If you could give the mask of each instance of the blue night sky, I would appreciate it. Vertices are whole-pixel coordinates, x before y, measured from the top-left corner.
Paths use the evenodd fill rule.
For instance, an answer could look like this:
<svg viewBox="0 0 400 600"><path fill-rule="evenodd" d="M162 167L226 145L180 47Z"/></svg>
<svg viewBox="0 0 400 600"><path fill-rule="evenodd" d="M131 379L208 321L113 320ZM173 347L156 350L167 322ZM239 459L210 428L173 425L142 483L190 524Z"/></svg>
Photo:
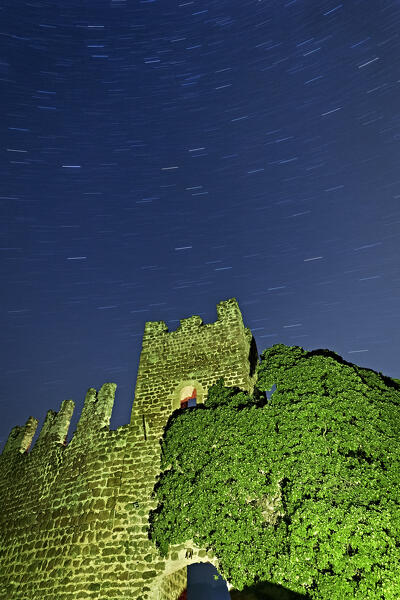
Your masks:
<svg viewBox="0 0 400 600"><path fill-rule="evenodd" d="M118 386L111 428L129 422L144 324L148 320L165 320L172 331L181 319L198 313L206 323L216 320L216 303L235 296L260 351L274 344L300 345L306 349L329 348L347 360L399 379L400 201L400 5L398 1L355 0L341 4L334 0L145 0L4 0L0 6L1 216L0 226L2 367L0 447L15 424L23 425L31 414L42 422L48 409L57 410L66 397L76 401L73 432L87 389L113 380Z"/></svg>

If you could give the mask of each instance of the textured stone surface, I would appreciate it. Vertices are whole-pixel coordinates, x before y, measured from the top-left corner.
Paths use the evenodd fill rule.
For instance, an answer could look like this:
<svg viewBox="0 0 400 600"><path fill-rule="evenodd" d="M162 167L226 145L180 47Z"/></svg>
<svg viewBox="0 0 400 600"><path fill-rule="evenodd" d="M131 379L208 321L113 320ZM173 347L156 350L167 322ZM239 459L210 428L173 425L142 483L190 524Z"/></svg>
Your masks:
<svg viewBox="0 0 400 600"><path fill-rule="evenodd" d="M63 401L59 412L49 411L36 444L29 450L38 422L31 416L24 427L14 427L0 459L0 600L176 600L186 585L186 566L198 562L211 562L218 570L218 561L211 551L196 547L190 540L173 547L165 560L160 557L154 543L148 539L148 515L157 503L150 497L160 469L160 441L168 419L190 387L196 388L198 403L204 402L209 387L223 376L226 385L236 385L244 390L253 391L257 351L250 331L244 327L240 310L234 298L217 305L218 320L214 323L204 325L199 315L182 320L177 331L168 332L164 322L146 322L130 425L109 431L109 426L116 386L106 382L98 392L92 388L87 391L83 411L70 444L65 443L74 404L72 400Z"/></svg>

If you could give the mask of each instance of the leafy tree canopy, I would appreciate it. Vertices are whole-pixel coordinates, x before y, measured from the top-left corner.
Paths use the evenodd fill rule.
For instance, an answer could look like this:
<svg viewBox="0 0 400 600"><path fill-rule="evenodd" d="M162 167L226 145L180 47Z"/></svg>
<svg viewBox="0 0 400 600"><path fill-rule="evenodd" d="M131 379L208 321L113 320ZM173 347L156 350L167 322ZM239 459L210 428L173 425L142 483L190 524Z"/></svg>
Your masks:
<svg viewBox="0 0 400 600"><path fill-rule="evenodd" d="M171 417L162 442L162 473L155 490L159 506L151 515L150 534L165 557L170 545L193 539L198 546L213 550L219 560L221 574L239 590L259 582L268 581L315 599L397 600L400 595L400 449L400 381L347 362L330 350L304 351L301 347L278 344L263 351L257 373L257 388L263 392L277 386L267 403L260 400L259 393L252 396L236 388L225 388L221 381L210 388L205 405L177 411Z"/></svg>

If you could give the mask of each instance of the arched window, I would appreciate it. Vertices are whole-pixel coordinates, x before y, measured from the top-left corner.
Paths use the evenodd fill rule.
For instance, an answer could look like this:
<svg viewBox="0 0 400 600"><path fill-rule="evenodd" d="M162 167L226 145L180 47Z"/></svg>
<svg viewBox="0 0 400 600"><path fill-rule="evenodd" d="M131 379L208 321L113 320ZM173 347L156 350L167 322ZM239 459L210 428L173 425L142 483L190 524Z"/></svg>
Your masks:
<svg viewBox="0 0 400 600"><path fill-rule="evenodd" d="M205 393L202 383L196 379L185 379L187 380L180 381L171 395L171 407L172 411L179 409L203 405Z"/></svg>
<svg viewBox="0 0 400 600"><path fill-rule="evenodd" d="M197 396L196 388L195 388L191 386L186 386L181 390L180 399L180 408L186 408L194 406L196 406Z"/></svg>

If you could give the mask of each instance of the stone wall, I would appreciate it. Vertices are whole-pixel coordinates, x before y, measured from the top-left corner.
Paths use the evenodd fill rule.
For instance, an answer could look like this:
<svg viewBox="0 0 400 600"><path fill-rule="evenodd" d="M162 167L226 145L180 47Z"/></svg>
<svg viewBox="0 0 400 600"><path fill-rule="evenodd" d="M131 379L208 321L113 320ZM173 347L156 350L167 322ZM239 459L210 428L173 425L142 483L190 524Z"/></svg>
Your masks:
<svg viewBox="0 0 400 600"><path fill-rule="evenodd" d="M148 537L148 518L157 501L150 497L160 471L160 440L169 417L180 405L180 390L196 387L198 402L204 402L209 387L223 376L226 385L235 385L252 392L257 354L251 332L244 327L240 310L234 298L217 305L218 320L207 325L197 316L182 320L178 330L169 332L164 322L146 322L131 420L129 424L110 431L109 426L116 385L108 382L97 392L92 387L88 391L77 428L69 444L65 442L74 405L72 400L64 400L58 413L49 411L34 448L29 450L38 422L31 416L24 427L16 427L12 430L0 460L0 600L177 600L186 584L186 567L195 562L211 562L218 570L218 561L211 550L196 547L191 540L171 548L165 561L159 556L156 546Z"/></svg>

